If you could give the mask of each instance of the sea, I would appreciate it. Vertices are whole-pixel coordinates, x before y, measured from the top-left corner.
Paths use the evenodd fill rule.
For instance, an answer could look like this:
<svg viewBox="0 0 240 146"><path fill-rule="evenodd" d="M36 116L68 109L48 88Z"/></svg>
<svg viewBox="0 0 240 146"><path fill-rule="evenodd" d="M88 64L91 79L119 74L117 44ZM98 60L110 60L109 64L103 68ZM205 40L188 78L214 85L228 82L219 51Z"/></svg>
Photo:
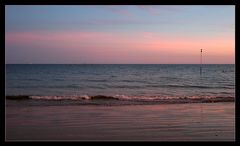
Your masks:
<svg viewBox="0 0 240 146"><path fill-rule="evenodd" d="M7 101L26 101L22 104L33 105L106 105L104 106L131 105L160 104L189 103L196 103L205 102L209 103L216 102L235 102L235 64L205 64L201 65L197 64L6 64L5 94ZM202 67L202 72L200 72L200 67Z"/></svg>

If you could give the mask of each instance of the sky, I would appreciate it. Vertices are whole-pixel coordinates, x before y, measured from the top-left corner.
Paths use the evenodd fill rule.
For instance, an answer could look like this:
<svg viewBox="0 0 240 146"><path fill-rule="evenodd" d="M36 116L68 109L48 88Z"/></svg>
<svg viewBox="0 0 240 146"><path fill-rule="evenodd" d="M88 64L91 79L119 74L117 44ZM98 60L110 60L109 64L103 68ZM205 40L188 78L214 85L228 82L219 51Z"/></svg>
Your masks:
<svg viewBox="0 0 240 146"><path fill-rule="evenodd" d="M202 59L204 64L235 64L235 5L186 5L121 5L68 5L64 6L58 5L31 5L27 6L23 5L7 5L5 8L5 58L7 64L26 64L30 63L35 64L200 64L200 49L203 49Z"/></svg>

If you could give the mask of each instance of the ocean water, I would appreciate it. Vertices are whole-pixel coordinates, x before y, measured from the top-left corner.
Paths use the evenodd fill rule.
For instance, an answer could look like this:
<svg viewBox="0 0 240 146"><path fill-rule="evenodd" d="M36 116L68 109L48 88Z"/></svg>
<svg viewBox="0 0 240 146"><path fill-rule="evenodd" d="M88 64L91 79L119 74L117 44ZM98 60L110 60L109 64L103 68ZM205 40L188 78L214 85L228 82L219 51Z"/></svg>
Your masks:
<svg viewBox="0 0 240 146"><path fill-rule="evenodd" d="M6 64L6 93L7 99L14 99L7 97L11 96L15 99L23 95L27 97L31 102L38 103L49 101L64 101L60 104L72 103L83 104L113 104L117 105L126 104L149 104L172 103L210 102L219 102L234 101L235 97L235 65L205 65L207 64L202 65L202 74L200 74L200 65L176 64L177 65L169 64L149 65L137 64L127 65L85 64L80 65L76 64L59 65L41 64L37 65L33 64L20 65Z"/></svg>

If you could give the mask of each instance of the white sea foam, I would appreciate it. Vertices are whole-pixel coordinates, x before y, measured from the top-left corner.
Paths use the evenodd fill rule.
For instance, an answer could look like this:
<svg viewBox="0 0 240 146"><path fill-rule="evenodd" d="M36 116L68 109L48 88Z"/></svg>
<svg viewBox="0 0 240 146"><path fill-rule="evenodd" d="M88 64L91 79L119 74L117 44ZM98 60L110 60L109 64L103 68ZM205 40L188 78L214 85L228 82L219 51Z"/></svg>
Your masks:
<svg viewBox="0 0 240 146"><path fill-rule="evenodd" d="M223 101L224 102L229 101L233 101L235 100L234 97L223 97L205 96L204 97L198 96L181 97L167 96L137 96L119 95L110 96L98 95L94 96L84 95L79 95L81 96L75 95L71 95L73 96L29 96L30 99L39 100L100 100L112 100L131 101L139 101L146 102L150 101L163 102L177 102L175 103L182 102L219 102Z"/></svg>

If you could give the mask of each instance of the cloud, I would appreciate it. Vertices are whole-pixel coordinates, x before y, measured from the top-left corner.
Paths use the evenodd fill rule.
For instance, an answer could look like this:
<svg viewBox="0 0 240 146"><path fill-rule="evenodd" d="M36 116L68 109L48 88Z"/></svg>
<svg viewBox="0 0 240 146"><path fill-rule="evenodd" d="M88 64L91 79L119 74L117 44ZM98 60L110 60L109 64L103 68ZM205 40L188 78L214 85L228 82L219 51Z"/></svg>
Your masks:
<svg viewBox="0 0 240 146"><path fill-rule="evenodd" d="M104 10L110 11L110 12L115 14L120 15L131 17L135 15L131 12L130 12L128 8L132 6L114 6L108 5L110 6L101 6L101 8L106 9Z"/></svg>
<svg viewBox="0 0 240 146"><path fill-rule="evenodd" d="M122 32L115 33L111 32L105 32L73 31L46 32L40 31L36 31L34 32L12 32L6 33L5 38L6 44L27 44L47 47L47 46L64 48L89 48L93 49L95 48L122 49L142 50L158 52L163 50L168 51L174 50L180 53L194 53L194 48L198 49L203 48L209 49L209 53L218 53L222 54L229 49L234 51L234 38L225 35L220 36L196 37L173 34L168 34L152 32L145 31L128 33ZM221 49L217 51L215 49Z"/></svg>
<svg viewBox="0 0 240 146"><path fill-rule="evenodd" d="M135 10L132 8L136 8L140 10L141 11L147 12L149 14L154 15L158 15L162 12L166 11L177 12L180 10L179 7L175 6L158 6L154 5L156 6L150 5L140 5L136 6L102 6L102 8L106 10L111 12L112 13L125 16L129 16L130 17L138 15L138 14L133 12L132 10ZM130 10L131 8L131 11Z"/></svg>
<svg viewBox="0 0 240 146"><path fill-rule="evenodd" d="M179 13L180 12L184 9L183 6L157 6L145 5L141 5L139 6L135 6L142 11L144 11L148 13L148 14L155 15L159 15L165 12L175 12Z"/></svg>

